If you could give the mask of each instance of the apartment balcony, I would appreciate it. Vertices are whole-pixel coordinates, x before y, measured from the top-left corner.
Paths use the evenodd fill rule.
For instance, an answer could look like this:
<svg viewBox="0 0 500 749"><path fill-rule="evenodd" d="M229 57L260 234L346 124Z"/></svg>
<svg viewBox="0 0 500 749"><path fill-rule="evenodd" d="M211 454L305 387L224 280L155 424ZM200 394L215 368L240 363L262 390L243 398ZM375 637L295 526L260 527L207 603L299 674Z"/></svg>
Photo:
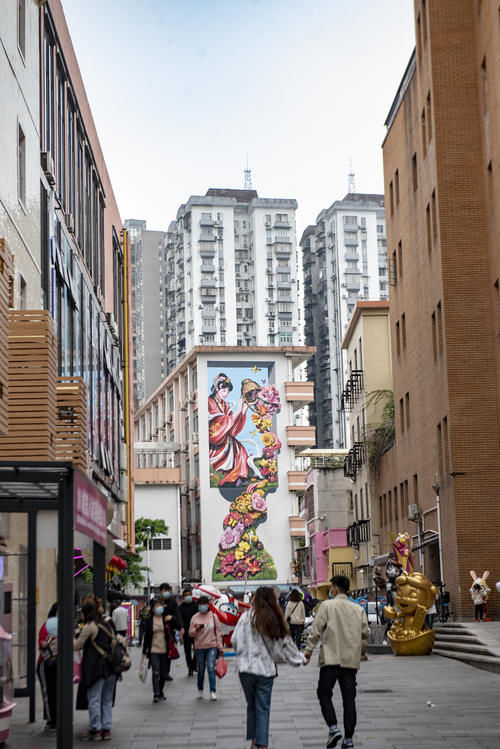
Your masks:
<svg viewBox="0 0 500 749"><path fill-rule="evenodd" d="M202 278L200 282L200 285L201 289L206 288L215 288L217 283L215 278Z"/></svg>
<svg viewBox="0 0 500 749"><path fill-rule="evenodd" d="M360 274L359 271L356 273L351 273L345 276L345 281L348 291L354 291L359 292L361 287L361 283L359 277Z"/></svg>
<svg viewBox="0 0 500 749"><path fill-rule="evenodd" d="M291 229L291 225L290 222L275 221L274 226L275 229Z"/></svg>
<svg viewBox="0 0 500 749"><path fill-rule="evenodd" d="M341 410L348 412L350 412L354 404L362 393L364 385L363 382L363 370L352 370L352 371L341 396Z"/></svg>
<svg viewBox="0 0 500 749"><path fill-rule="evenodd" d="M355 522L348 526L347 531L347 542L349 546L359 548L360 543L370 541L371 537L370 519L363 519Z"/></svg>
<svg viewBox="0 0 500 749"><path fill-rule="evenodd" d="M357 246L359 245L359 241L357 237L355 238L348 238L344 237L344 243L346 246Z"/></svg>
<svg viewBox="0 0 500 749"><path fill-rule="evenodd" d="M200 226L206 226L210 227L215 225L215 221L214 220L210 218L206 218L202 217L199 222Z"/></svg>
<svg viewBox="0 0 500 749"><path fill-rule="evenodd" d="M212 234L201 234L199 237L199 242L202 243L212 243L216 241L216 235Z"/></svg>
<svg viewBox="0 0 500 749"><path fill-rule="evenodd" d="M311 447L316 444L316 428L313 426L286 426L287 436L287 442L288 446L306 446Z"/></svg>
<svg viewBox="0 0 500 749"><path fill-rule="evenodd" d="M58 377L56 387L57 420L56 431L56 460L69 461L80 467L83 472L87 473L88 463L87 440L87 389L82 377ZM106 454L105 462L111 461L110 456ZM107 453L107 447L103 444L102 449Z"/></svg>
<svg viewBox="0 0 500 749"><path fill-rule="evenodd" d="M355 442L349 451L349 452L344 461L344 476L355 481L359 471L362 466L366 461L366 450L364 442Z"/></svg>
<svg viewBox="0 0 500 749"><path fill-rule="evenodd" d="M289 516L289 522L290 536L295 537L305 537L305 523L304 519L297 516Z"/></svg>
<svg viewBox="0 0 500 749"><path fill-rule="evenodd" d="M288 487L290 491L305 491L306 485L306 479L307 471L288 471Z"/></svg>
<svg viewBox="0 0 500 749"><path fill-rule="evenodd" d="M215 256L216 249L214 246L210 246L204 243L203 243L201 247L200 248L199 253L201 257L207 257L214 258Z"/></svg>
<svg viewBox="0 0 500 749"><path fill-rule="evenodd" d="M300 408L304 405L314 400L314 382L300 381L290 381L285 383L286 401L296 404L295 408Z"/></svg>

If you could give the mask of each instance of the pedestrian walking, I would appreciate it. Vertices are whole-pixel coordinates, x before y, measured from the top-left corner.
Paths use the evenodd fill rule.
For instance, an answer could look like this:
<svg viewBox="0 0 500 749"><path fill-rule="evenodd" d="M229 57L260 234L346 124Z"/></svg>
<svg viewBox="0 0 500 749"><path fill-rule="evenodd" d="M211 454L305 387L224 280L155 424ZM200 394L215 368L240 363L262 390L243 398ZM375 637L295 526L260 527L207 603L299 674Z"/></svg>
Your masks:
<svg viewBox="0 0 500 749"><path fill-rule="evenodd" d="M41 687L43 703L43 712L46 723L45 730L49 732L56 731L57 723L57 640L58 630L57 603L54 603L48 613L48 617L40 629L38 638L39 646L39 656L37 664L37 672Z"/></svg>
<svg viewBox="0 0 500 749"><path fill-rule="evenodd" d="M342 745L343 749L352 749L356 721L356 675L360 666L362 643L368 639L370 632L366 614L362 607L348 599L349 583L348 577L337 575L332 577L329 595L333 600L323 602L316 615L305 649L305 657L308 662L318 640L322 637L319 659L320 672L317 693L322 713L329 730L326 748L336 747L342 737L332 700L334 686L338 680L342 696L344 716L344 739Z"/></svg>
<svg viewBox="0 0 500 749"><path fill-rule="evenodd" d="M192 590L190 587L183 590L183 599L179 606L179 610L181 617L184 631L183 640L186 663L188 670L188 675L191 677L196 669L196 659L194 653L194 638L189 635L189 629L192 617L198 610L198 603L193 600Z"/></svg>
<svg viewBox="0 0 500 749"><path fill-rule="evenodd" d="M139 613L139 633L138 644L140 648L142 645L144 635L145 625L146 620L150 617L150 610L147 604L144 604L141 609Z"/></svg>
<svg viewBox="0 0 500 749"><path fill-rule="evenodd" d="M162 583L159 588L160 594L160 598L163 602L165 615L172 617L170 625L172 632L177 631L179 636L179 640L182 641L184 634L184 629L182 624L182 620L175 597L172 593L172 589L170 583ZM167 655L167 662L166 681L174 681L170 674L171 664L171 658Z"/></svg>
<svg viewBox="0 0 500 749"><path fill-rule="evenodd" d="M109 652L116 632L111 619L101 614L95 600L87 599L82 605L83 627L74 641L74 650L83 650L81 669L81 680L78 688L76 709L89 709L89 728L81 737L82 741L111 740L112 716L112 708L114 703L117 679L117 675L110 671L106 658L102 656L102 651Z"/></svg>
<svg viewBox="0 0 500 749"><path fill-rule="evenodd" d="M232 643L237 653L237 666L240 680L247 702L247 726L246 739L252 741L252 748L267 749L269 738L269 725L272 691L274 678L278 675L276 661L285 661L294 666L299 666L305 661L290 636L281 608L271 587L258 587L252 602L252 609L240 618L232 635Z"/></svg>
<svg viewBox="0 0 500 749"><path fill-rule="evenodd" d="M293 589L290 594L289 599L285 611L285 619L290 630L291 636L297 647L300 651L302 636L304 629L306 614L304 605L301 594L298 589Z"/></svg>
<svg viewBox="0 0 500 749"><path fill-rule="evenodd" d="M125 638L127 637L128 627L128 612L126 608L122 606L122 599L116 600L116 602L112 611L112 620L116 630L116 632Z"/></svg>
<svg viewBox="0 0 500 749"><path fill-rule="evenodd" d="M474 584L469 591L471 594L472 599L475 609L474 617L475 621L480 622L483 618L484 609L484 605L487 599L487 594L485 590L481 588L480 584Z"/></svg>
<svg viewBox="0 0 500 749"><path fill-rule="evenodd" d="M164 689L165 682L168 681L170 659L169 652L173 637L173 614L168 614L163 599L158 598L152 600L151 609L151 615L144 623L144 633L142 655L142 662L146 657L152 670L153 703L166 700Z"/></svg>
<svg viewBox="0 0 500 749"><path fill-rule="evenodd" d="M203 698L205 668L208 673L210 696L211 700L217 700L215 667L218 654L223 654L223 642L218 618L209 609L209 600L207 596L201 596L198 600L198 612L192 616L188 633L194 640L194 646L197 665L197 676L198 698Z"/></svg>

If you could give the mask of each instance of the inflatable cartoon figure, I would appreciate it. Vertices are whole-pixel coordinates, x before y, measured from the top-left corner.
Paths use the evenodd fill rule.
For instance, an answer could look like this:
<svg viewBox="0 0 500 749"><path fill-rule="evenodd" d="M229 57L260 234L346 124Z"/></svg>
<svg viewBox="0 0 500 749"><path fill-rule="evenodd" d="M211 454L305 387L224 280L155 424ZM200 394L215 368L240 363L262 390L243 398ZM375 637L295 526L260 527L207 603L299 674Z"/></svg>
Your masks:
<svg viewBox="0 0 500 749"><path fill-rule="evenodd" d="M226 593L219 591L216 587L208 585L195 585L193 589L193 598L196 599L203 595L209 596L210 602L210 610L219 620L224 643L226 647L230 646L231 636L241 615L251 606L242 602L230 596Z"/></svg>
<svg viewBox="0 0 500 749"><path fill-rule="evenodd" d="M478 620L485 619L488 597L488 595L491 591L486 582L489 575L489 571L485 570L482 577L479 577L474 570L470 570L470 574L474 583L469 590L475 607L475 619Z"/></svg>
<svg viewBox="0 0 500 749"><path fill-rule="evenodd" d="M395 655L426 655L431 652L434 644L435 633L425 625L425 618L427 610L435 600L438 590L424 574L418 572L410 574L404 573L396 579L397 588L395 604L396 608L389 606L384 607L384 616L395 621L387 635L391 646Z"/></svg>

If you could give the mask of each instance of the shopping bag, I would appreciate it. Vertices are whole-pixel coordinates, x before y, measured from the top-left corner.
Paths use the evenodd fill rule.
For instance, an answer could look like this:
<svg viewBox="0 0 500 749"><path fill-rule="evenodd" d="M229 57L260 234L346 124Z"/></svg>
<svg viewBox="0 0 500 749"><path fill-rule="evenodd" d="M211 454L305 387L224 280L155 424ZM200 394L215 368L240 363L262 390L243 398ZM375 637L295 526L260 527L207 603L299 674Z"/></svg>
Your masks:
<svg viewBox="0 0 500 749"><path fill-rule="evenodd" d="M168 650L168 657L170 660L174 660L180 658L179 653L175 643L173 636L170 640Z"/></svg>
<svg viewBox="0 0 500 749"><path fill-rule="evenodd" d="M148 670L148 665L147 661L143 658L140 662L139 667L139 679L140 679L142 683L146 683Z"/></svg>
<svg viewBox="0 0 500 749"><path fill-rule="evenodd" d="M227 671L227 664L225 660L223 655L221 655L217 658L215 671L218 678L222 678L226 675Z"/></svg>
<svg viewBox="0 0 500 749"><path fill-rule="evenodd" d="M75 651L73 658L73 684L78 684L81 680L81 670L82 656L80 651Z"/></svg>

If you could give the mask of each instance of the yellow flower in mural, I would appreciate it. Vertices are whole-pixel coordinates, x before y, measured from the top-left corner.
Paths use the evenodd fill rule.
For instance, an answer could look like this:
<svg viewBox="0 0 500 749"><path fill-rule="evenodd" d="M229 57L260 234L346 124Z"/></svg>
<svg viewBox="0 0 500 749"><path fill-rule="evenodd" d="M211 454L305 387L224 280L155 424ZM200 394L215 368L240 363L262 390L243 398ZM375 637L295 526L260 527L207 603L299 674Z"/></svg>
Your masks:
<svg viewBox="0 0 500 749"><path fill-rule="evenodd" d="M245 558L246 554L245 552L238 548L237 548L234 553L234 556L236 560L241 560Z"/></svg>
<svg viewBox="0 0 500 749"><path fill-rule="evenodd" d="M275 439L274 440L274 435L271 433L266 433L261 436L261 440L264 445L268 447L274 445Z"/></svg>
<svg viewBox="0 0 500 749"><path fill-rule="evenodd" d="M241 541L238 545L238 550L239 548L242 552L247 553L250 549L250 544L245 541Z"/></svg>
<svg viewBox="0 0 500 749"><path fill-rule="evenodd" d="M251 496L248 494L244 494L236 498L235 502L236 510L240 513L244 514L250 509L251 503Z"/></svg>

